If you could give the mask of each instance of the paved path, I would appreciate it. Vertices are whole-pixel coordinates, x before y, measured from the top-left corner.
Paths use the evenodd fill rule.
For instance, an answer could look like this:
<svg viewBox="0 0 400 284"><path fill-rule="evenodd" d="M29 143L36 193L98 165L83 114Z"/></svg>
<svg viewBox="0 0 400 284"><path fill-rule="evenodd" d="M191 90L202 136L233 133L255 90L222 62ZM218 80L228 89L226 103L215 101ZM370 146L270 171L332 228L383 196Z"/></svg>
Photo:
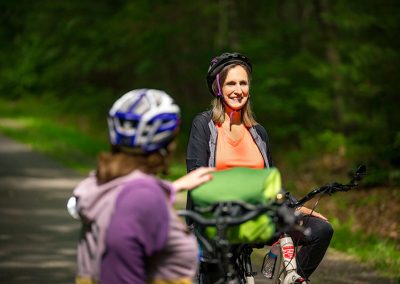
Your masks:
<svg viewBox="0 0 400 284"><path fill-rule="evenodd" d="M55 162L33 152L27 147L0 136L0 284L27 283L73 283L73 278L75 258L75 247L79 228L78 223L69 216L65 208L66 201L73 188L82 177L62 167Z"/></svg>
<svg viewBox="0 0 400 284"><path fill-rule="evenodd" d="M75 185L83 178L76 173L66 169L55 162L31 151L28 147L15 142L0 135L0 284L28 283L32 284L57 283L73 283L73 277L75 261L75 248L80 224L69 216L66 210L66 201ZM356 283L360 284L369 283L396 283L378 276L373 270L356 262L350 257L331 250L312 278L313 284L324 283ZM267 283L264 279L259 275L256 283ZM254 260L255 267L259 267L260 256Z"/></svg>

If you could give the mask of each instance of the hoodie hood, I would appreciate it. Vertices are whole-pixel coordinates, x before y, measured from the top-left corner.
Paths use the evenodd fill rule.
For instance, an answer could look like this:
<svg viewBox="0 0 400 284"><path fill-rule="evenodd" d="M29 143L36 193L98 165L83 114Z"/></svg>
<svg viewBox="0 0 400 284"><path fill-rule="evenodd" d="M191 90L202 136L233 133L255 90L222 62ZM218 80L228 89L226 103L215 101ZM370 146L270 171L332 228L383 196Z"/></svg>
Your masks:
<svg viewBox="0 0 400 284"><path fill-rule="evenodd" d="M114 204L116 198L126 183L134 179L147 176L138 170L135 170L129 174L115 179L104 184L99 185L97 182L95 171L92 171L87 178L80 182L73 192L73 194L77 199L77 210L81 218L85 222L89 222L96 220L102 219L101 216L110 216L110 212L104 212L104 209L108 208L112 208L115 206L109 206L110 203Z"/></svg>

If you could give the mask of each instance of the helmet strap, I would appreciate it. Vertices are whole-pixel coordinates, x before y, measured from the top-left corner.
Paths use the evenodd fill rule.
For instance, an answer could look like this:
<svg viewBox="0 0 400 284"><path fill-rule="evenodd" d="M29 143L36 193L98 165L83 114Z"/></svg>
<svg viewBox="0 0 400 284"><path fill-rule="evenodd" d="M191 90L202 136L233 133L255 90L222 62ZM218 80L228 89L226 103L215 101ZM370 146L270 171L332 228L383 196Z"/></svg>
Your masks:
<svg viewBox="0 0 400 284"><path fill-rule="evenodd" d="M220 82L220 76L219 72L216 76L217 84L218 92L217 97L221 97L223 96L221 87Z"/></svg>
<svg viewBox="0 0 400 284"><path fill-rule="evenodd" d="M229 115L230 121L230 128L231 130L232 122L232 118L234 113L236 112L240 112L242 110L240 109L236 110L232 110Z"/></svg>

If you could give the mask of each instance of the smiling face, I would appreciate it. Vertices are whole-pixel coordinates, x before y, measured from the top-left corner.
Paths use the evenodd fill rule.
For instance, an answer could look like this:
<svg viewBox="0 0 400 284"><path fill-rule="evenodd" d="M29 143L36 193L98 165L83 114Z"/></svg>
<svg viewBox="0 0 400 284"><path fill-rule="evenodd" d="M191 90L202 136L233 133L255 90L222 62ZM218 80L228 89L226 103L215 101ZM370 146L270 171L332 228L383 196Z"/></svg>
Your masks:
<svg viewBox="0 0 400 284"><path fill-rule="evenodd" d="M249 96L249 78L247 72L242 66L238 65L228 70L226 78L222 86L222 91L224 100L226 105L233 110L237 110L241 109L245 105L248 100Z"/></svg>

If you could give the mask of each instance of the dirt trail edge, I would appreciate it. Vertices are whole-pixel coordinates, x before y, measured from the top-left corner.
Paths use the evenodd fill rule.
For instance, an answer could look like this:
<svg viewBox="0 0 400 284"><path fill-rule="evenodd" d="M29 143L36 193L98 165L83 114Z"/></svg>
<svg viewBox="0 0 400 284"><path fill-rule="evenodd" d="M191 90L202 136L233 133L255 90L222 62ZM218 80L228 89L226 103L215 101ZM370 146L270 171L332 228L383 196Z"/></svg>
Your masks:
<svg viewBox="0 0 400 284"><path fill-rule="evenodd" d="M0 283L4 284L25 283L35 284L52 283L73 283L75 264L75 249L79 228L79 223L70 217L66 210L66 202L73 189L83 177L77 173L63 167L56 162L32 151L26 146L0 135ZM322 283L396 283L382 277L366 266L358 263L351 257L330 249L323 262L311 278L313 284ZM258 271L262 260L262 251L254 253L254 266ZM255 283L267 283L259 272Z"/></svg>

